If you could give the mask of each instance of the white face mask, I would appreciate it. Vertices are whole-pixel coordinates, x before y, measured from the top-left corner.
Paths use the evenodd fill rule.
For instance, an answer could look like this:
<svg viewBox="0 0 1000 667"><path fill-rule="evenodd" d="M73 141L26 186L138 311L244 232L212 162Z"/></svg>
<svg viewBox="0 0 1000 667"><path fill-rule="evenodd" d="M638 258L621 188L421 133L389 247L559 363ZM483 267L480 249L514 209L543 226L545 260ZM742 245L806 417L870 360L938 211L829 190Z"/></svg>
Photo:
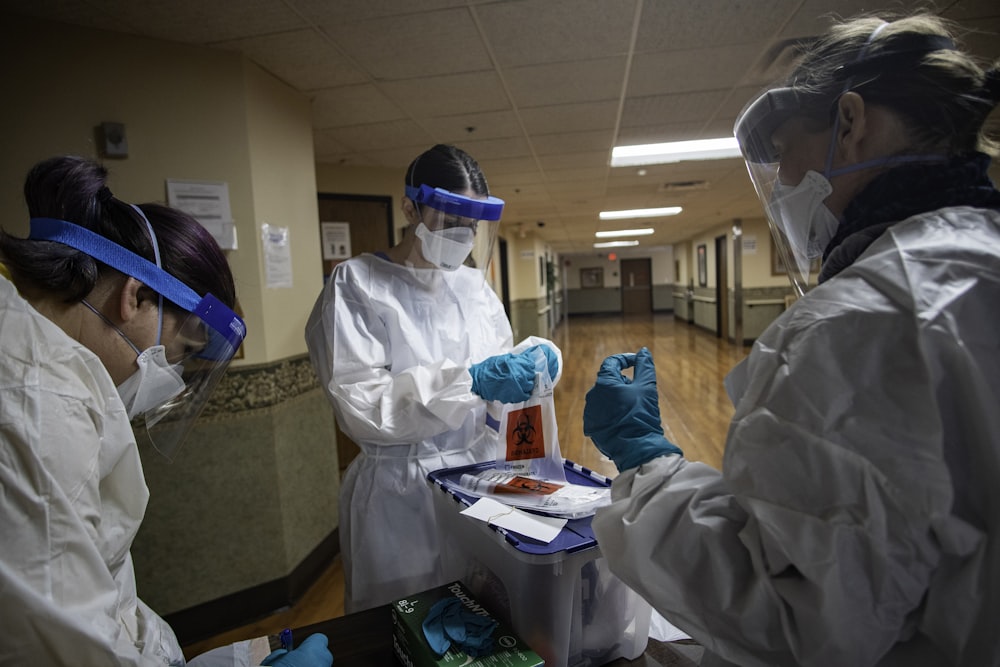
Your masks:
<svg viewBox="0 0 1000 667"><path fill-rule="evenodd" d="M156 345L145 350L139 354L136 361L139 369L117 387L120 396L125 405L129 418L132 419L161 405L181 393L186 388L178 365L172 365L167 362L164 345Z"/></svg>
<svg viewBox="0 0 1000 667"><path fill-rule="evenodd" d="M469 227L456 227L433 231L429 230L421 221L416 228L416 236L421 240L421 252L425 260L440 268L451 271L455 270L462 265L473 249L475 234L474 230Z"/></svg>
<svg viewBox="0 0 1000 667"><path fill-rule="evenodd" d="M832 192L832 187L828 179L816 171L808 171L800 183L795 186L786 185L778 182L774 185L768 207L772 220L781 220L781 226L798 261L805 261L807 266L810 260L820 257L835 234L839 225L839 220L823 202Z"/></svg>

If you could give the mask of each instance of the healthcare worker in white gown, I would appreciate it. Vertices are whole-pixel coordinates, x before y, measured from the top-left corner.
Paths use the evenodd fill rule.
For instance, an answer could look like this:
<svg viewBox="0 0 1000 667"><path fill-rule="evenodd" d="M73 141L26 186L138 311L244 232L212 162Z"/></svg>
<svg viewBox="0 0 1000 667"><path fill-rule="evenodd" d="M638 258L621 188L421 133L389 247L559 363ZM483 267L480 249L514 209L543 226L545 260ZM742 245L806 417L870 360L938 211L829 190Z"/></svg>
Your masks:
<svg viewBox="0 0 1000 667"><path fill-rule="evenodd" d="M797 287L808 285L810 264L822 255L820 281L765 331L725 382L735 406L721 472L685 458L662 434L653 359L647 349L607 358L586 401L584 430L621 471L613 484L613 504L597 513L593 526L612 570L707 649L704 664L870 666L999 665L1000 656L1000 196L987 174L983 121L1000 100L1000 76L971 62L936 18L910 17L887 23L869 17L843 23L812 48L783 85L766 92L743 110L735 131ZM621 375L625 367L634 367L634 379Z"/></svg>
<svg viewBox="0 0 1000 667"><path fill-rule="evenodd" d="M0 232L0 521L0 666L109 665L149 666L184 665L184 656L169 625L138 598L130 550L149 498L131 419L157 449L172 457L244 338L245 326L233 310L236 289L226 259L210 235L190 216L156 204L134 206L115 199L105 184L107 170L85 158L61 157L40 162L29 174L24 190L31 219L28 239ZM262 658L282 667L330 667L326 638L318 634L306 648ZM240 642L197 657L190 665L257 665L248 642Z"/></svg>
<svg viewBox="0 0 1000 667"><path fill-rule="evenodd" d="M503 202L490 196L484 175L471 156L453 146L437 145L417 157L407 170L403 211L408 224L401 242L384 252L363 254L338 264L314 307L305 334L313 366L332 403L339 426L361 449L342 479L339 532L345 572L345 611L355 613L444 583L437 528L427 476L432 471L495 459L495 431L487 423L487 401L520 402L530 395L535 379L531 348L541 344L556 382L561 374L561 356L555 344L533 336L513 347L511 327L499 298L483 277L490 261Z"/></svg>

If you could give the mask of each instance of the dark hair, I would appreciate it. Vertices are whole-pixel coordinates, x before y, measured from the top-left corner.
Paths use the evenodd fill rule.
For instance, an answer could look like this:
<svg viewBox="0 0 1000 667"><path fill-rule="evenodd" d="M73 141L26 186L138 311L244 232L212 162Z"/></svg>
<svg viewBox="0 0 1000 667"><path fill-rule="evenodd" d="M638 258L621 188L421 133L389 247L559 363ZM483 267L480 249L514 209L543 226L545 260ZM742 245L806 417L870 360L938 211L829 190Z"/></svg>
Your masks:
<svg viewBox="0 0 1000 667"><path fill-rule="evenodd" d="M64 156L48 159L33 166L26 179L24 193L30 216L55 218L71 222L98 234L152 262L155 256L149 232L143 219L130 205L115 198L106 187L108 171L96 162L82 157ZM149 221L157 238L162 268L202 296L209 292L231 308L235 307L235 287L231 271L224 254L206 229L192 217L180 211L158 204L144 204L140 206ZM0 255L17 282L26 282L35 287L59 294L67 301L79 301L93 289L101 276L115 270L81 251L61 243L13 237L0 229Z"/></svg>
<svg viewBox="0 0 1000 667"><path fill-rule="evenodd" d="M405 185L417 187L424 185L441 188L453 192L469 189L481 196L489 196L489 191L485 176L476 161L466 152L454 146L439 144L419 155L409 166L406 173Z"/></svg>
<svg viewBox="0 0 1000 667"><path fill-rule="evenodd" d="M917 14L887 23L879 32L874 32L886 21L873 17L858 18L838 24L806 51L785 84L805 92L808 100L802 108L806 115L826 123L832 122L834 105L845 88L857 92L869 103L890 108L901 117L919 149L944 149L953 154L979 150L996 155L998 146L983 133L984 121L1000 100L1000 72L995 66L985 72L973 57L956 48L955 30L949 21L929 14Z"/></svg>

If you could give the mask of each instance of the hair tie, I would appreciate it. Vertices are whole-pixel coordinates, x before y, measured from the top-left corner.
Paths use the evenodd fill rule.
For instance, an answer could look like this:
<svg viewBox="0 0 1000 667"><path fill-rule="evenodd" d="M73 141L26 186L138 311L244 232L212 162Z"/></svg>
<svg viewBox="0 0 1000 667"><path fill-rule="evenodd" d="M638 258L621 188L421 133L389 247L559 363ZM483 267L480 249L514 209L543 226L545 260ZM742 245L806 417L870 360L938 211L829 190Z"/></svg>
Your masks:
<svg viewBox="0 0 1000 667"><path fill-rule="evenodd" d="M97 191L96 196L97 201L103 204L110 200L114 198L114 196L107 186L103 186Z"/></svg>

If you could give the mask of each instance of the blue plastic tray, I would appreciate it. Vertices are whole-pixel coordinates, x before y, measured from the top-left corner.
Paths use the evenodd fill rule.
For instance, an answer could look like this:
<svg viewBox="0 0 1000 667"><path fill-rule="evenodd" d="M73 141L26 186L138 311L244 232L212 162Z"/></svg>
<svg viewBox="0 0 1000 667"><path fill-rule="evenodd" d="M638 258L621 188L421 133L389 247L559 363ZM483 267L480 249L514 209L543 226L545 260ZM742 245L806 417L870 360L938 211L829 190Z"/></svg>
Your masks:
<svg viewBox="0 0 1000 667"><path fill-rule="evenodd" d="M591 527L592 516L569 520L556 538L550 543L542 543L529 537L490 524L489 527L504 537L507 543L524 553L535 555L549 555L564 551L572 553L596 547L597 543ZM462 474L473 474L495 468L495 461L490 461L456 468L441 469L428 474L429 481L442 492L447 493L460 507L455 510L460 512L477 501L478 497L466 493L459 483ZM611 487L611 479L568 460L563 460L568 483L599 487Z"/></svg>

